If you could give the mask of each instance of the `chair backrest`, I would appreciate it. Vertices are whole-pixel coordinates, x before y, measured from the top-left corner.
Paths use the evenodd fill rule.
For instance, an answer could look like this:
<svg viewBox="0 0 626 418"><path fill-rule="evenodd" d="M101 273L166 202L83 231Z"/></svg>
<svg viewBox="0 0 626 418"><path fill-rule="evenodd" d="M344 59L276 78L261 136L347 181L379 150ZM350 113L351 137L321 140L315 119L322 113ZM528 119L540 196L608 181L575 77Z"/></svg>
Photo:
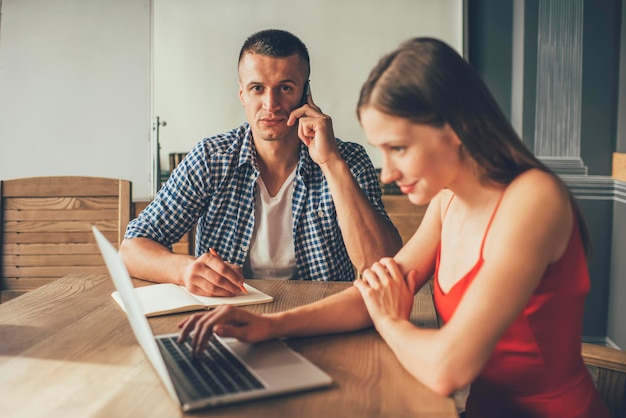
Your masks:
<svg viewBox="0 0 626 418"><path fill-rule="evenodd" d="M398 230L404 244L412 237L419 226L426 211L427 205L417 206L410 202L405 195L387 195L383 194L382 200L386 210L392 222Z"/></svg>
<svg viewBox="0 0 626 418"><path fill-rule="evenodd" d="M611 348L587 343L582 343L582 352L583 360L590 370L596 384L596 388L607 405L613 417L626 418L626 351Z"/></svg>
<svg viewBox="0 0 626 418"><path fill-rule="evenodd" d="M61 176L57 177L36 177L0 181L0 220L1 236L0 267L0 303L71 273L107 274L90 226L95 225L114 243L120 244L131 215L131 182L126 180L92 177Z"/></svg>

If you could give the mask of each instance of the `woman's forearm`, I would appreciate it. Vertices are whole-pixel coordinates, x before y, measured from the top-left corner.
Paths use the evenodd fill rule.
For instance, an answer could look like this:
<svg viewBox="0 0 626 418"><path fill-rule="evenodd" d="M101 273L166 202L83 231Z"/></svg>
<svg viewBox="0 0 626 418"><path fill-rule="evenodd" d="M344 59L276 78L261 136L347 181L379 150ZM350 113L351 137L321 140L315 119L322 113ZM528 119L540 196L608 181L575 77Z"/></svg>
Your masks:
<svg viewBox="0 0 626 418"><path fill-rule="evenodd" d="M272 322L272 337L292 337L347 332L368 327L373 324L357 288L351 287L343 291L313 303L282 312L268 315Z"/></svg>

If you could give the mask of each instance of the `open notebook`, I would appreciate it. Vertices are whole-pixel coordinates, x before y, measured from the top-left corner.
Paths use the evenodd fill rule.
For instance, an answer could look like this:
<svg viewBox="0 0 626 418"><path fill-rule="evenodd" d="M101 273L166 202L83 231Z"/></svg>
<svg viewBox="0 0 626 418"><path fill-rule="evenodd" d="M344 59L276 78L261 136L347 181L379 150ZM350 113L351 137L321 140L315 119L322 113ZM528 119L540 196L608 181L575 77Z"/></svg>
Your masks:
<svg viewBox="0 0 626 418"><path fill-rule="evenodd" d="M246 344L234 339L213 336L210 345L201 356L191 356L189 342L177 343L177 334L154 335L141 306L127 270L117 251L97 228L92 228L109 272L122 301L134 335L171 398L181 408L186 411L218 405L312 389L332 385L332 379L323 371L278 339L255 344Z"/></svg>
<svg viewBox="0 0 626 418"><path fill-rule="evenodd" d="M212 308L216 306L226 304L238 306L265 303L273 301L273 297L262 292L246 283L244 285L249 294L242 294L230 297L208 297L191 294L184 286L168 283L164 284L157 284L134 288L145 315L149 317L154 316L175 313L185 312ZM113 291L112 296L124 310L125 308L121 299L119 291Z"/></svg>

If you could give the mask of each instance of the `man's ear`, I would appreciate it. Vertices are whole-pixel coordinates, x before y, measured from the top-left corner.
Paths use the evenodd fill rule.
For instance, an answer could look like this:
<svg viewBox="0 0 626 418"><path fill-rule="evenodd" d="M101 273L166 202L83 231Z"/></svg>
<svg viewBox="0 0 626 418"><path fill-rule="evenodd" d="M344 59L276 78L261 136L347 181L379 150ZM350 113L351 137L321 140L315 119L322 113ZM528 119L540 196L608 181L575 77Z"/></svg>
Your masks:
<svg viewBox="0 0 626 418"><path fill-rule="evenodd" d="M245 106L243 96L243 87L240 81L239 84L239 98L242 105L243 106Z"/></svg>

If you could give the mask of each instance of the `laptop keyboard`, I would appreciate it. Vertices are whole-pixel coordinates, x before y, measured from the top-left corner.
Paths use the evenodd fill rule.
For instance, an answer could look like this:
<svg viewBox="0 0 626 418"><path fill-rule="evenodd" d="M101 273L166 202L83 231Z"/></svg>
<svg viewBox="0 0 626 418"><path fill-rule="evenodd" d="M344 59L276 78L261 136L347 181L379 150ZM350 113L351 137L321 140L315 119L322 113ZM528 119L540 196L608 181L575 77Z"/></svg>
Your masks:
<svg viewBox="0 0 626 418"><path fill-rule="evenodd" d="M157 339L176 362L182 375L188 381L189 385L185 385L189 391L188 395L193 399L200 399L222 395L239 393L263 388L264 386L244 365L240 360L236 357L215 337L211 337L208 347L202 355L197 357L193 356L190 341L179 344L176 336Z"/></svg>

